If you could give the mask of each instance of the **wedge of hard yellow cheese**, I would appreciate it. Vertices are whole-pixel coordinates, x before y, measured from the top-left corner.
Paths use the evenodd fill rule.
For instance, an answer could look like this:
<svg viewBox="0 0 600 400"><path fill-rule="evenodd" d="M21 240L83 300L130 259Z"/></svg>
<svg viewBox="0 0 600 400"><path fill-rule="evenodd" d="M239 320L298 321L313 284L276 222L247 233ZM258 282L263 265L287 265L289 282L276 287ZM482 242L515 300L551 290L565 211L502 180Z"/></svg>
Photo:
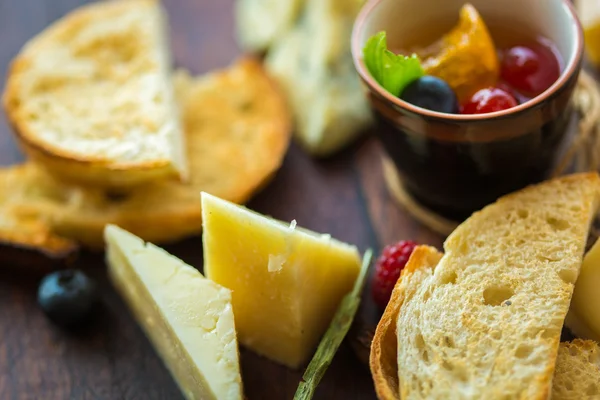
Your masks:
<svg viewBox="0 0 600 400"><path fill-rule="evenodd" d="M576 282L570 306L569 312L566 319L566 324L573 333L580 337L600 341L600 240L597 240L585 256L581 267L579 276Z"/></svg>
<svg viewBox="0 0 600 400"><path fill-rule="evenodd" d="M579 17L584 28L585 44L586 50L589 58L596 66L600 66L600 2L597 0L576 0L576 5Z"/></svg>
<svg viewBox="0 0 600 400"><path fill-rule="evenodd" d="M186 399L203 400L242 400L242 386L234 319L231 304L231 291L203 277L197 270L163 250L113 225L108 225L105 230L109 274L115 286L127 303L139 323L177 382Z"/></svg>
<svg viewBox="0 0 600 400"><path fill-rule="evenodd" d="M290 225L269 218L202 192L204 270L208 278L232 290L232 300L236 326L240 342L251 350L292 368L300 367L309 359L330 322L341 300L352 288L360 269L360 258L356 247L334 240L328 235L321 235L296 227L294 222Z"/></svg>

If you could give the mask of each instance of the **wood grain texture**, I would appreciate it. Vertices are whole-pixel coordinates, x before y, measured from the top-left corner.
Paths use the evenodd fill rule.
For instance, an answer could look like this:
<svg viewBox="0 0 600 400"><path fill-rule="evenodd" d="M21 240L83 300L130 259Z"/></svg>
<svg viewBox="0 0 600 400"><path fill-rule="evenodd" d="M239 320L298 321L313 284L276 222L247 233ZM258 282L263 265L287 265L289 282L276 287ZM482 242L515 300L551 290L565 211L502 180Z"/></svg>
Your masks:
<svg viewBox="0 0 600 400"><path fill-rule="evenodd" d="M36 293L39 276L9 272L0 273L0 400L57 399L182 399L175 384L121 300L107 282L102 255L83 254L75 266L87 270L99 281L104 304L93 324L81 333L67 334L49 323L36 305ZM441 238L421 228L407 215L395 206L387 193L381 172L380 146L368 137L332 159L321 161L313 160L293 145L283 166L272 183L250 202L249 207L283 220L296 219L300 225L358 245L362 250L372 246L377 252L382 245L404 237L440 247ZM171 39L176 64L199 74L229 64L240 53L235 44L231 0L163 0L171 21ZM0 74L5 75L10 61L26 40L76 6L87 2L80 0L0 0ZM375 399L369 370L358 361L348 345L344 343L317 391L316 399ZM291 399L301 377L301 371L291 371L242 349L242 373L248 399ZM8 165L23 160L4 119L0 114L0 165ZM167 249L197 268L202 265L201 238L193 238ZM378 316L367 292L360 313L368 321L376 321Z"/></svg>

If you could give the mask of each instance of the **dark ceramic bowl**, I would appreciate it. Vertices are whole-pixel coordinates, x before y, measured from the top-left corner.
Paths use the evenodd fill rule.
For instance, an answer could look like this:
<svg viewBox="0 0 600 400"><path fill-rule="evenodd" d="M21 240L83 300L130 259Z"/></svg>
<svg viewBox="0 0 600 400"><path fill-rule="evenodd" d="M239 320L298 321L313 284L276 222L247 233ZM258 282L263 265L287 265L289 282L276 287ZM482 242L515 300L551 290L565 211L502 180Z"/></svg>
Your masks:
<svg viewBox="0 0 600 400"><path fill-rule="evenodd" d="M479 115L457 115L440 113L420 108L403 101L387 92L371 77L362 60L362 50L369 37L380 31L386 31L391 47L400 48L426 28L428 37L433 36L431 31L448 32L456 22L464 0L371 0L364 7L357 18L352 37L352 49L355 65L367 89L367 94L377 121L377 134L386 152L396 165L406 190L417 200L434 211L455 219L462 219L505 194L547 178L555 162L573 113L571 98L581 69L583 54L583 32L569 0L470 0L486 21L494 21L496 32L504 27L509 30L521 26L552 41L564 61L562 75L550 88L535 98L509 110ZM490 25L492 36L496 36L494 28Z"/></svg>

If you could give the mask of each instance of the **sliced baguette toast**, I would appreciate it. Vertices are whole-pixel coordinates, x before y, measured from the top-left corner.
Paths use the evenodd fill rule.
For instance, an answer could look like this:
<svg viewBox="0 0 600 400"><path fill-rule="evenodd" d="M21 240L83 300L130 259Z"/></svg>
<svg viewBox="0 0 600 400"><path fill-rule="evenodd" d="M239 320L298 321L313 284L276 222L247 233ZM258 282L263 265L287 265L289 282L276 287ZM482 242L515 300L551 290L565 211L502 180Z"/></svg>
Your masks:
<svg viewBox="0 0 600 400"><path fill-rule="evenodd" d="M178 98L182 106L184 126L187 137L191 176L187 183L168 181L152 183L129 192L111 194L98 189L76 187L63 184L47 176L43 170L32 164L21 165L0 170L0 190L7 194L6 206L10 205L18 214L37 217L48 222L53 232L79 242L88 247L99 249L104 244L102 234L105 224L113 223L148 241L159 243L172 242L201 232L199 192L204 191L236 203L244 202L265 184L281 165L290 140L291 120L283 98L260 64L250 57L240 60L227 69L196 78L180 71L174 79ZM6 207L0 207L0 215L6 211Z"/></svg>
<svg viewBox="0 0 600 400"><path fill-rule="evenodd" d="M586 340L575 339L574 341L567 343L561 343L558 354L552 389L552 400L567 400L596 399L600 398L600 348L597 342Z"/></svg>
<svg viewBox="0 0 600 400"><path fill-rule="evenodd" d="M551 399L556 400L576 400L588 398L597 398L600 394L600 350L596 342L576 339L572 342L566 342L560 343L552 385ZM377 395L380 400L400 400L400 393L399 386L396 323L401 305L405 296L403 282L399 280L394 289L389 303L379 323L371 345L370 367L373 377ZM443 254L431 247L425 246L418 246L406 267L410 273L416 273L420 271L426 274L432 274Z"/></svg>
<svg viewBox="0 0 600 400"><path fill-rule="evenodd" d="M438 254L434 249L424 247L415 253L415 259L404 270L399 281L395 300L399 318L386 324L396 324L397 341L398 392L403 399L468 398L500 398L545 399L550 395L561 331L581 262L591 220L597 210L600 182L597 174L580 174L545 182L504 197L471 217L455 230L445 242L445 253L436 265ZM382 352L374 347L370 356L375 383L381 388L386 379L380 367ZM382 322L377 330L386 329Z"/></svg>
<svg viewBox="0 0 600 400"><path fill-rule="evenodd" d="M378 399L383 400L399 400L400 396L398 376L398 341L396 325L400 309L404 299L404 286L399 278L394 288L387 306L378 324L371 344L370 357L369 363ZM434 248L427 246L417 246L413 252L404 270L417 271L422 270L427 271L434 270L443 255Z"/></svg>
<svg viewBox="0 0 600 400"><path fill-rule="evenodd" d="M76 242L59 236L50 229L49 225L35 215L31 216L17 213L10 205L4 202L5 197L0 193L0 245L1 263L3 267L20 267L27 265L28 273L33 269L44 270L58 266L65 266L67 262L75 257L78 251L78 246Z"/></svg>
<svg viewBox="0 0 600 400"><path fill-rule="evenodd" d="M5 111L21 146L30 158L59 178L80 184L124 188L167 177L187 178L187 162L185 158L184 139L173 91L165 16L158 0L110 0L81 7L50 26L26 44L11 66L3 99Z"/></svg>

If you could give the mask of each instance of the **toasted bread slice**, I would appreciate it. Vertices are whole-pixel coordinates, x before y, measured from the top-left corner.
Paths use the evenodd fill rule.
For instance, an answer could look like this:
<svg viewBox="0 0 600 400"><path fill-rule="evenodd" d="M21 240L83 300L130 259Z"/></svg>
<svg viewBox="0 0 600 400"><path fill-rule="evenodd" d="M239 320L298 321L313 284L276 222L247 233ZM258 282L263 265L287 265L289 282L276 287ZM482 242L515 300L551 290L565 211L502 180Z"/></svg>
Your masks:
<svg viewBox="0 0 600 400"><path fill-rule="evenodd" d="M558 354L552 389L552 394L551 398L554 400L566 400L595 399L600 398L600 349L598 343L593 341L577 339L567 343L561 343Z"/></svg>
<svg viewBox="0 0 600 400"><path fill-rule="evenodd" d="M18 187L23 176L23 168L16 167L11 169L11 173L5 174L0 184L0 243L1 265L15 265L19 266L32 259L31 252L37 253L41 256L39 264L50 266L55 263L62 263L75 255L79 246L73 241L59 236L52 232L48 224L37 215L29 215L19 212L11 203L12 188Z"/></svg>
<svg viewBox="0 0 600 400"><path fill-rule="evenodd" d="M21 213L38 216L48 221L53 231L65 237L74 239L91 248L101 248L103 244L102 232L106 224L115 224L148 241L159 243L171 242L201 232L201 209L198 195L204 191L236 203L244 202L265 184L281 165L290 141L291 120L283 98L258 61L248 58L239 60L230 68L195 79L180 71L174 79L178 97L182 106L184 126L187 137L191 175L188 183L169 181L152 183L129 192L110 194L97 189L68 186L48 177L43 170L31 164L0 170L0 187L7 181L12 182L9 201Z"/></svg>
<svg viewBox="0 0 600 400"><path fill-rule="evenodd" d="M0 216L0 246L24 250L29 250L38 252L47 257L58 261L63 260L76 253L78 247L75 241L64 238L53 233L47 224L36 218L29 219L25 217L11 214L10 208Z"/></svg>
<svg viewBox="0 0 600 400"><path fill-rule="evenodd" d="M26 272L31 273L32 269L43 271L57 267L63 267L76 257L78 250L77 242L59 236L52 232L48 224L36 217L29 218L24 215L19 215L9 206L2 204L0 199L0 207L2 211L0 215L0 262L3 270L12 267L19 268L27 265Z"/></svg>
<svg viewBox="0 0 600 400"><path fill-rule="evenodd" d="M377 326L371 345L370 358L369 363L377 395L380 400L393 400L400 399L398 376L398 338L396 332L396 325L400 309L404 300L404 288L399 278L394 288L389 302ZM421 270L429 271L434 269L443 255L434 248L427 246L416 246L404 270L416 271Z"/></svg>
<svg viewBox="0 0 600 400"><path fill-rule="evenodd" d="M552 400L571 400L589 398L600 395L600 354L597 342L576 340L570 343L561 343L558 352L552 387ZM400 391L399 386L396 323L401 305L404 301L405 289L402 280L398 280L386 309L379 323L371 345L370 366L377 395L380 400L400 400ZM429 275L433 274L436 266L443 255L434 248L426 246L419 246L415 250L406 267L407 271L412 274L421 272ZM456 381L457 386L462 384Z"/></svg>
<svg viewBox="0 0 600 400"><path fill-rule="evenodd" d="M397 322L399 391L402 399L469 398L513 398L546 399L550 393L561 331L581 262L591 221L597 209L600 191L600 179L597 174L580 174L545 182L504 197L474 215L458 227L445 242L445 254L434 268L420 268L420 264L413 263L403 271L400 281L400 302Z"/></svg>
<svg viewBox="0 0 600 400"><path fill-rule="evenodd" d="M167 177L187 178L187 163L185 159L184 140L172 86L170 60L166 32L166 18L158 0L114 0L96 3L79 8L55 23L28 42L14 61L9 74L3 99L5 110L23 149L36 162L61 179L88 185L124 188Z"/></svg>

